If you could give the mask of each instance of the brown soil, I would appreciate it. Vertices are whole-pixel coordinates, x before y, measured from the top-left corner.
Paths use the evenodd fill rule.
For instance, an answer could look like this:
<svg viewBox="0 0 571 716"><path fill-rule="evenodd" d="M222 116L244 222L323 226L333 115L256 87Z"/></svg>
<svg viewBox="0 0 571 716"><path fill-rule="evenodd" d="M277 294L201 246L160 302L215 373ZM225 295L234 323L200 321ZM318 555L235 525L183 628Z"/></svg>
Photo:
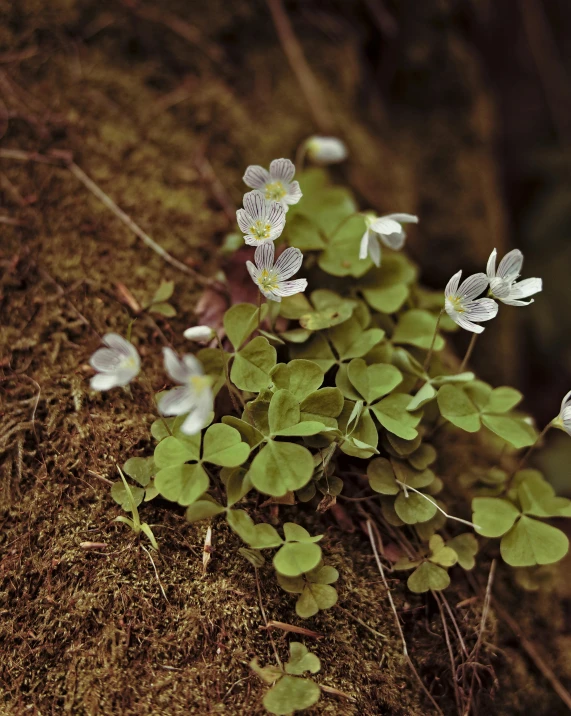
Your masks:
<svg viewBox="0 0 571 716"><path fill-rule="evenodd" d="M0 179L5 214L21 223L1 227L0 354L2 401L0 432L2 522L0 710L1 714L260 714L263 687L247 666L253 657L270 664L273 656L258 602L254 569L236 552L241 542L220 522L214 522L213 556L206 576L201 572L205 525L188 526L181 510L159 500L142 508L160 543L160 554L152 556L125 526L111 522L120 512L102 478L114 478L114 462L150 452L149 425L154 418L150 393L135 385L132 398L118 391L99 396L89 392L87 360L106 330L126 331L132 315L115 293L119 281L143 301L165 277L176 280L177 319L137 320L133 330L147 364L158 361L163 333L177 345L201 290L192 279L162 262L63 166L2 159ZM9 117L2 148L36 152L71 151L78 165L168 251L206 274L216 271L216 246L232 225L220 204L220 191L203 175L205 155L231 204L240 201L243 166L292 151L313 124L264 12L252 3L194 2L168 2L168 10L199 27L199 47L157 22L134 17L121 3L23 0L3 10L0 51L23 55L0 66L3 98ZM502 203L481 188L494 179L486 128L481 122L483 93L475 61L459 40L449 37L444 51L450 70L443 79L425 56L427 82L451 85L440 112L427 112L422 140L417 119L397 107L390 122L372 96L367 121L352 113L360 71L355 45L348 41L336 45L309 24L310 59L317 68L335 119L358 158L349 175L354 188L374 205L434 206L427 214L426 235L446 243L444 224L455 225L464 245L486 256L489 248L468 239L482 235L485 222L501 221ZM360 515L354 511L355 533L345 531L329 517L303 516L325 534L324 551L340 572L340 606L306 622L296 618L293 601L274 584L269 565L260 571L263 603L269 618L315 630L324 638L305 641L323 661L318 681L347 693L353 700L325 695L311 714L418 715L431 711L402 656L402 648L368 542L359 529ZM478 713L563 713L561 702L520 645L492 612L485 631L474 697ZM449 659L436 601L417 597L390 579L413 661L445 714L456 714ZM496 587L531 641L541 636L543 656L560 677L571 678L564 624L569 596L562 583L544 597L523 593L500 568ZM468 645L476 643L489 564L486 560L470 585L459 572L448 598L451 605L480 594L455 612ZM409 52L435 49L425 16L409 32ZM290 636L275 630L276 645L284 658ZM83 541L104 542L108 548L92 552L79 548ZM421 244L412 247L416 258L428 257L431 249ZM423 179L436 170L443 181L438 188ZM467 73L470 85L461 93L457 79ZM442 150L446 143L461 149L457 157ZM403 61L403 77L414 77L414 71ZM464 460L470 460L470 445L461 445Z"/></svg>

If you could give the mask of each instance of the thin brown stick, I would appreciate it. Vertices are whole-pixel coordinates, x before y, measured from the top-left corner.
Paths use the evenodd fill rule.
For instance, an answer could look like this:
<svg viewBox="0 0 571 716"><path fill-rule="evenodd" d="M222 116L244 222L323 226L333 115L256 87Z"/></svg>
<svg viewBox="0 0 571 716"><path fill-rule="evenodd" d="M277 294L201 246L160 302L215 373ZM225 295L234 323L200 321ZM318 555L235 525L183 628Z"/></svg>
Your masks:
<svg viewBox="0 0 571 716"><path fill-rule="evenodd" d="M379 556L373 533L373 526L371 520L367 520L367 528L376 563L385 587L392 611L394 615L396 624L403 646L403 654L407 662L423 691L432 704L437 713L441 716L445 716L432 695L421 679L409 655L404 634L390 589L387 581L382 563Z"/></svg>
<svg viewBox="0 0 571 716"><path fill-rule="evenodd" d="M441 602L438 593L433 590L431 590L433 596L438 606L449 656L451 665L451 671L456 705L459 716L462 716L463 712L462 697L457 681L456 674L456 666L454 654L446 621L446 616Z"/></svg>
<svg viewBox="0 0 571 716"><path fill-rule="evenodd" d="M527 639L516 620L494 599L493 601L494 609L500 618L507 624L514 634L519 640L521 645L542 675L548 680L554 690L571 712L571 694L563 685L552 670L540 655L532 642Z"/></svg>
<svg viewBox="0 0 571 716"><path fill-rule="evenodd" d="M459 374L463 373L470 358L474 348L477 338L479 334L473 332L468 348L458 371Z"/></svg>
<svg viewBox="0 0 571 716"><path fill-rule="evenodd" d="M282 47L292 70L296 76L316 125L321 132L331 132L334 127L334 122L325 102L324 96L313 72L306 59L301 45L294 33L292 25L284 7L282 0L266 0Z"/></svg>
<svg viewBox="0 0 571 716"><path fill-rule="evenodd" d="M534 451L539 445L546 434L552 426L552 421L546 425L535 441L528 449L519 462L514 472L521 470L528 460Z"/></svg>
<svg viewBox="0 0 571 716"><path fill-rule="evenodd" d="M438 315L431 343L423 365L423 370L425 374L428 374L430 367L436 339L438 335L438 331L440 324L444 312L442 309Z"/></svg>

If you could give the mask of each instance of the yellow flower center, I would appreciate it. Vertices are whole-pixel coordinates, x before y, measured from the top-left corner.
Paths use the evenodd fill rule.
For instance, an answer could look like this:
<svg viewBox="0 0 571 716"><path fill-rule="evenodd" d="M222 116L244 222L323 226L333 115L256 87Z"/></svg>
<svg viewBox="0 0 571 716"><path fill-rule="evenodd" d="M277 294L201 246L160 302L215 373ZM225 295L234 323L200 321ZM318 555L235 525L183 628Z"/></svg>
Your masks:
<svg viewBox="0 0 571 716"><path fill-rule="evenodd" d="M189 378L189 383L191 388L198 397L210 386L211 381L209 376L199 375L194 375Z"/></svg>
<svg viewBox="0 0 571 716"><path fill-rule="evenodd" d="M458 313L464 313L465 309L463 303L462 298L458 296L450 297L447 300L452 309Z"/></svg>
<svg viewBox="0 0 571 716"><path fill-rule="evenodd" d="M272 270L263 269L258 276L257 281L258 285L263 289L268 291L277 289L279 280L276 272Z"/></svg>
<svg viewBox="0 0 571 716"><path fill-rule="evenodd" d="M271 200L279 202L285 196L287 192L283 185L281 181L275 181L265 185L265 197L267 200Z"/></svg>
<svg viewBox="0 0 571 716"><path fill-rule="evenodd" d="M263 220L257 220L250 228L250 232L258 241L262 241L266 240L270 238L271 229L271 225L262 221Z"/></svg>

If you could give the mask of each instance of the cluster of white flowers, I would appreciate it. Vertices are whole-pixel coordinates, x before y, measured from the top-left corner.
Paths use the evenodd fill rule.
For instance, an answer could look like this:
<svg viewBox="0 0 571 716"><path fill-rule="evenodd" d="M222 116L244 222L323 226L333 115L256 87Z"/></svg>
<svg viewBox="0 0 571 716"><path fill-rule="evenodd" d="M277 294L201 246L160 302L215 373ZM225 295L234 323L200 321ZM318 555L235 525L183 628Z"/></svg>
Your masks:
<svg viewBox="0 0 571 716"><path fill-rule="evenodd" d="M501 261L496 271L497 250L495 248L489 257L486 273L477 273L460 282L462 271L457 272L450 280L445 289L445 309L450 318L461 327L474 333L481 333L485 328L478 323L493 319L498 313L497 299L507 305L518 306L529 305L534 300L524 301L520 299L528 298L542 290L542 280L538 278L525 279L517 283L523 263L523 254L517 249L510 251ZM478 298L487 288L489 297Z"/></svg>

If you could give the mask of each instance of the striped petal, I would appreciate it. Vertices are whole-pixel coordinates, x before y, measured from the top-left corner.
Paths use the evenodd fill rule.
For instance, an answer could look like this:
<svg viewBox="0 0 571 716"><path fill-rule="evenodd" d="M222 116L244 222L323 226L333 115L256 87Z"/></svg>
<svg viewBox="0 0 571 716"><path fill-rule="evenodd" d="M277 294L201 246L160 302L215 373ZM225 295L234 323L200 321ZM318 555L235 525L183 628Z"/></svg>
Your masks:
<svg viewBox="0 0 571 716"><path fill-rule="evenodd" d="M252 221L254 221L265 218L266 214L266 206L267 202L263 193L258 190L254 190L245 194L243 198L243 204L247 214Z"/></svg>
<svg viewBox="0 0 571 716"><path fill-rule="evenodd" d="M289 184L287 192L283 200L289 205L293 205L299 202L303 195L298 181L294 181Z"/></svg>
<svg viewBox="0 0 571 716"><path fill-rule="evenodd" d="M458 294L463 298L470 300L474 299L482 293L488 286L489 282L485 273L476 273L464 280L458 290Z"/></svg>
<svg viewBox="0 0 571 716"><path fill-rule="evenodd" d="M490 282L496 275L496 270L497 250L495 247L488 260L486 268L486 273Z"/></svg>
<svg viewBox="0 0 571 716"><path fill-rule="evenodd" d="M187 385L183 386L179 386L162 395L158 404L158 409L161 414L169 416L183 415L192 409L193 402L192 395L189 387Z"/></svg>
<svg viewBox="0 0 571 716"><path fill-rule="evenodd" d="M484 327L472 322L468 320L461 314L457 314L453 319L459 326L471 332L480 334L484 331Z"/></svg>
<svg viewBox="0 0 571 716"><path fill-rule="evenodd" d="M456 296L458 294L458 290L459 282L462 274L461 270L454 274L449 281L445 289L445 295L447 298Z"/></svg>
<svg viewBox="0 0 571 716"><path fill-rule="evenodd" d="M116 371L124 358L117 351L107 348L100 348L90 358L89 363L95 370L108 373Z"/></svg>
<svg viewBox="0 0 571 716"><path fill-rule="evenodd" d="M389 214L386 218L395 220L396 222L403 223L411 223L418 224L418 216L405 213L395 213L393 214Z"/></svg>
<svg viewBox="0 0 571 716"><path fill-rule="evenodd" d="M272 180L276 180L288 183L292 180L295 174L295 167L291 160L284 158L276 159L271 162L269 172Z"/></svg>
<svg viewBox="0 0 571 716"><path fill-rule="evenodd" d="M256 282L259 275L259 271L256 267L250 260L246 261L246 266L249 273L253 281Z"/></svg>
<svg viewBox="0 0 571 716"><path fill-rule="evenodd" d="M252 219L244 209L240 209L236 211L237 222L240 229L244 234L248 234L251 226L253 222Z"/></svg>
<svg viewBox="0 0 571 716"><path fill-rule="evenodd" d="M498 304L493 299L487 298L484 298L468 302L464 306L464 315L467 320L477 322L487 321L492 319L498 314Z"/></svg>
<svg viewBox="0 0 571 716"><path fill-rule="evenodd" d="M396 221L388 216L376 218L370 225L370 228L377 233L385 235L389 235L395 233L402 233L402 226Z"/></svg>
<svg viewBox="0 0 571 716"><path fill-rule="evenodd" d="M306 279L296 279L298 280L286 281L280 281L276 290L275 291L278 297L282 297L291 296L298 293L305 291L307 287L308 283Z"/></svg>
<svg viewBox="0 0 571 716"><path fill-rule="evenodd" d="M254 189L262 188L266 184L272 180L268 171L259 165L250 165L246 170L243 180L246 185Z"/></svg>
<svg viewBox="0 0 571 716"><path fill-rule="evenodd" d="M105 345L126 357L131 357L135 354L138 354L134 346L128 341L118 334L114 333L108 333L103 336L102 341Z"/></svg>
<svg viewBox="0 0 571 716"><path fill-rule="evenodd" d="M165 370L172 380L182 384L186 383L189 377L188 369L183 361L181 361L173 350L166 346L163 350L164 364Z"/></svg>
<svg viewBox="0 0 571 716"><path fill-rule="evenodd" d="M254 256L254 260L256 265L259 270L269 270L273 267L275 248L273 242L264 242L257 247Z"/></svg>
<svg viewBox="0 0 571 716"><path fill-rule="evenodd" d="M270 240L274 240L280 236L285 226L286 220L286 213L282 205L276 202L272 202L267 209L266 220L271 225L270 234Z"/></svg>
<svg viewBox="0 0 571 716"><path fill-rule="evenodd" d="M303 260L303 254L299 249L291 247L285 250L277 259L274 268L278 275L278 280L283 281L288 279L298 272L301 267Z"/></svg>
<svg viewBox="0 0 571 716"><path fill-rule="evenodd" d="M527 298L541 291L542 291L542 279L538 278L528 278L530 279L525 279L513 285L510 290L509 295L509 300Z"/></svg>
<svg viewBox="0 0 571 716"><path fill-rule="evenodd" d="M523 253L517 249L514 249L506 254L498 266L497 275L502 278L511 280L515 280L520 274L523 262Z"/></svg>

